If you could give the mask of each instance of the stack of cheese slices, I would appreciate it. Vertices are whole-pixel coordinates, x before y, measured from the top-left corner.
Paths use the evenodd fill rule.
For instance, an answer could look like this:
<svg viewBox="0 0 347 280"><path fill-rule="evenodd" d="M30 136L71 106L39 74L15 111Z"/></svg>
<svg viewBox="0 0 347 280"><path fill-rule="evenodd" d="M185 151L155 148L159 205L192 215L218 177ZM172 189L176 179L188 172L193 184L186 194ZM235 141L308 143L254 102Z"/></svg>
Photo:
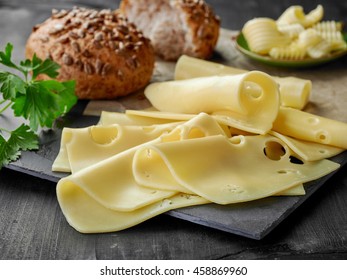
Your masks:
<svg viewBox="0 0 347 280"><path fill-rule="evenodd" d="M145 95L154 107L141 111L129 110L124 113L103 112L98 125L77 129L67 128L63 130L60 151L53 165L53 171L72 172L57 183L57 196L62 210L69 224L80 232L107 232L125 229L171 209L209 203L227 204L244 202L276 195L305 195L303 184L329 174L339 168L339 164L327 159L344 151L347 147L347 124L302 111L309 99L311 88L311 81L291 77L285 78L273 77L258 71L249 72L183 55L176 64L175 80L150 84L145 90Z"/></svg>

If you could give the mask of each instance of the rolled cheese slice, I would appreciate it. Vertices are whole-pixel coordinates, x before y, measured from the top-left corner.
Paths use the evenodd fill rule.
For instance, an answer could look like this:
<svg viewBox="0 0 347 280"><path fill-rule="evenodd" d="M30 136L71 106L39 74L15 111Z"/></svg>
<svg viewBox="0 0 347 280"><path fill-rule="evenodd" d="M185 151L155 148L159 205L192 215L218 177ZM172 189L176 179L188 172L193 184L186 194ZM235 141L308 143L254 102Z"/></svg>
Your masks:
<svg viewBox="0 0 347 280"><path fill-rule="evenodd" d="M214 76L235 75L245 73L247 73L247 70L240 69L220 64L183 55L179 59L176 64L175 71L175 80L182 80L200 77ZM295 77L282 77L272 76L279 85L281 105L298 109L303 109L306 105L308 103L312 88L312 81Z"/></svg>
<svg viewBox="0 0 347 280"><path fill-rule="evenodd" d="M148 86L145 90L145 95L156 109L160 111L167 112L189 114L196 114L203 112L215 115L221 115L234 120L236 125L239 124L240 128L250 132L264 134L272 128L272 123L277 116L280 98L277 84L272 77L260 71L252 71L247 73L231 76L216 76L191 79L187 80L173 81L154 83Z"/></svg>
<svg viewBox="0 0 347 280"><path fill-rule="evenodd" d="M347 123L342 122L311 114L310 113L290 108L281 107L273 127L273 130L282 134L299 139L338 147L343 149L347 149Z"/></svg>
<svg viewBox="0 0 347 280"><path fill-rule="evenodd" d="M306 106L309 100L311 94L312 86L312 81L294 77L274 77L275 81L279 84L280 89L281 105L287 107L289 107L301 110Z"/></svg>

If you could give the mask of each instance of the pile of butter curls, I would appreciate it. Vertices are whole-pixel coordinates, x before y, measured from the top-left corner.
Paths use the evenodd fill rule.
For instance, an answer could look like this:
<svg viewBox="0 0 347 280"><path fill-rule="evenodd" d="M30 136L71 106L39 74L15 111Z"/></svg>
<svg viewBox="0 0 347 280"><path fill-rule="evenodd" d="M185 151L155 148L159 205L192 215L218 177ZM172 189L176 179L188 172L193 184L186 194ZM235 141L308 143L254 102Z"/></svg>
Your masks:
<svg viewBox="0 0 347 280"><path fill-rule="evenodd" d="M347 44L343 36L342 29L342 23L335 21L322 21L324 13L323 7L319 5L313 10L307 14L304 13L303 6L291 6L283 12L283 14L276 20L269 18L261 17L250 20L243 27L242 32L246 40L251 51L261 55L267 55L274 59L293 60L298 60L306 58L312 58L316 59L326 57L335 52L347 49Z"/></svg>

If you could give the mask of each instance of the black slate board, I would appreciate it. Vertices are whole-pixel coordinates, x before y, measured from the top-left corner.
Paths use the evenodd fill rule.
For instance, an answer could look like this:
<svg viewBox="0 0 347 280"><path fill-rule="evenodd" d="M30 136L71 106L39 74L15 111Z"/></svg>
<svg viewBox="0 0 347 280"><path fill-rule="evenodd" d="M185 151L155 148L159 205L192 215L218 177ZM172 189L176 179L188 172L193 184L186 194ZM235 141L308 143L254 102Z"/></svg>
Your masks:
<svg viewBox="0 0 347 280"><path fill-rule="evenodd" d="M305 184L306 195L302 196L292 196L270 197L254 201L224 206L222 205L210 204L190 207L174 210L167 212L168 215L216 229L259 240L266 236L270 232L291 213L296 209L326 182L335 172L317 180ZM80 101L74 109L63 119L57 122L55 129L41 131L40 136L40 150L33 152L23 152L19 160L10 164L5 167L10 169L54 182L58 182L60 178L69 175L65 173L52 172L51 167L60 147L61 132L63 127L84 127L98 123L99 117L83 116L82 113L87 103ZM1 116L1 124L7 127L12 127L16 126L16 122L10 114ZM347 151L331 159L343 165L347 163Z"/></svg>

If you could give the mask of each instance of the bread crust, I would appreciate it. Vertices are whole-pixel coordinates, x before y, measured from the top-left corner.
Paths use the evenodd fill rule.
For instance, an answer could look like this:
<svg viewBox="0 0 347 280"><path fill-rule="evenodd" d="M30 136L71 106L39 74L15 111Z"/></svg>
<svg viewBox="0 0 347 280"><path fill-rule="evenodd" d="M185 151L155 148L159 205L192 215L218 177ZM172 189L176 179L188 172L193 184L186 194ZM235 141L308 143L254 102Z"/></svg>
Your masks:
<svg viewBox="0 0 347 280"><path fill-rule="evenodd" d="M220 20L215 14L211 7L202 0L159 0L155 1L145 0L121 0L120 9L130 21L134 23L151 41L156 54L165 60L176 60L183 54L199 58L205 59L211 56L219 38ZM148 19L146 23L145 17Z"/></svg>
<svg viewBox="0 0 347 280"><path fill-rule="evenodd" d="M76 95L81 99L111 99L127 95L147 85L151 79L154 67L155 57L154 50L148 39L118 11L104 10L98 11L90 9L76 7L69 11L64 10L58 11L53 9L51 17L41 24L35 26L26 43L26 57L31 58L35 52L40 59L50 58L61 66L57 79L62 81L69 80L76 80ZM41 79L48 78L41 75Z"/></svg>

